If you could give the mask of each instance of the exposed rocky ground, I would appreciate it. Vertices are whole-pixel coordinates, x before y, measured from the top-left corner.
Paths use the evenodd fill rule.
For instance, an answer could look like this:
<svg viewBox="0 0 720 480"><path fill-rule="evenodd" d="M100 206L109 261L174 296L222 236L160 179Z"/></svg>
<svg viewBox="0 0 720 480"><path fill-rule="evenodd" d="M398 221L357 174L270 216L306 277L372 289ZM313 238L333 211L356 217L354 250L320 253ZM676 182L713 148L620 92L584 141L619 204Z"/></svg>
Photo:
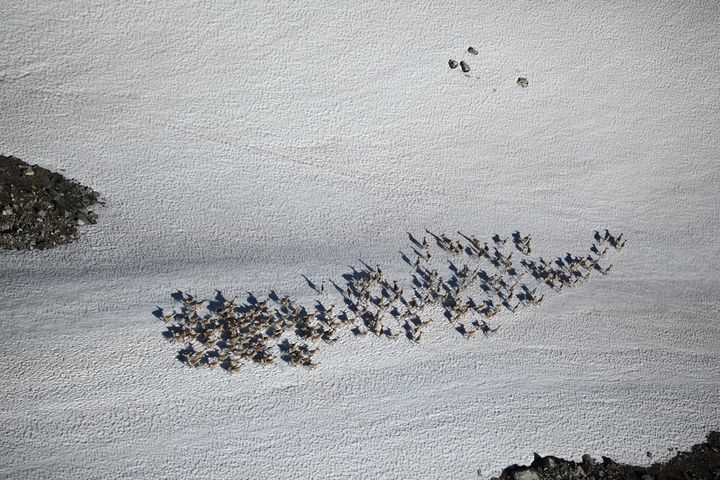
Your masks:
<svg viewBox="0 0 720 480"><path fill-rule="evenodd" d="M500 476L499 480L616 480L624 479L643 480L691 480L720 479L720 432L710 432L705 443L694 445L689 452L678 452L676 456L664 463L656 463L647 467L641 467L617 463L604 456L600 462L585 454L580 463L569 461L552 456L541 457L537 456L530 466L522 466L514 465L505 469Z"/></svg>
<svg viewBox="0 0 720 480"><path fill-rule="evenodd" d="M91 189L61 175L36 165L30 165L15 157L9 156L0 156L0 250L29 250L50 248L76 240L78 236L78 225L95 224L98 216L89 209L93 204L100 202L99 195Z"/></svg>

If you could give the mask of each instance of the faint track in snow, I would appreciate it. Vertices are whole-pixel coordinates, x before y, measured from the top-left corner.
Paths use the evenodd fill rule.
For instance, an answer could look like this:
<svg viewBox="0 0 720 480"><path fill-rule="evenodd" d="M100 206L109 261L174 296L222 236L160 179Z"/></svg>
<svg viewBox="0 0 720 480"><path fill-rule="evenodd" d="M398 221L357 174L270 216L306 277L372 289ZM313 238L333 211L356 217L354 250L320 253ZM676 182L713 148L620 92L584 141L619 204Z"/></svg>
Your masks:
<svg viewBox="0 0 720 480"><path fill-rule="evenodd" d="M248 144L241 138L226 134L211 133L207 128L202 128L196 125L173 121L161 120L154 117L144 116L140 119L145 122L167 128L212 142L222 144L237 149L253 151L268 155L281 160L289 166L300 165L310 168L325 175L331 175L350 181L379 186L387 188L392 187L392 182L388 182L377 176L371 179L334 170L327 165L311 161L298 155L296 156L276 151L257 145Z"/></svg>

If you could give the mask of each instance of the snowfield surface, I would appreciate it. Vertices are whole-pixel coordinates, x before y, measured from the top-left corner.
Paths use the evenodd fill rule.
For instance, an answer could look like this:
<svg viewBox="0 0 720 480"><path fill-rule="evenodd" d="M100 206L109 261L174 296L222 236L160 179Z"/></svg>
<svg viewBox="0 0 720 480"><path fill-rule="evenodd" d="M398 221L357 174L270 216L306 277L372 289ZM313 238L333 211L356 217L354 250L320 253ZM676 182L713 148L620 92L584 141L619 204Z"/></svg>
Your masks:
<svg viewBox="0 0 720 480"><path fill-rule="evenodd" d="M669 447L687 448L720 427L720 108L720 6L715 2L437 2L290 2L286 4L172 1L81 1L4 1L0 23L0 152L61 172L101 192L107 200L96 226L83 227L80 242L50 251L0 254L0 478L379 478L487 478L511 463L531 461L533 452L578 459L583 452L641 464L670 457ZM628 238L626 248L613 257L614 271L514 315L501 314L501 335L465 340L439 317L420 345L344 335L336 345L319 351L320 368L250 367L235 376L220 370L190 369L175 359L177 348L162 337L164 326L151 312L180 306L169 296L179 288L203 296L279 292L312 304L316 296L301 277L336 280L360 261L381 265L389 278L405 279L408 271L397 250L408 250L407 232L465 232L482 238L519 231L533 235L533 253L547 258L588 251L594 230L606 227ZM469 77L447 67L449 58L469 62ZM530 81L524 90L515 83L521 75Z"/></svg>

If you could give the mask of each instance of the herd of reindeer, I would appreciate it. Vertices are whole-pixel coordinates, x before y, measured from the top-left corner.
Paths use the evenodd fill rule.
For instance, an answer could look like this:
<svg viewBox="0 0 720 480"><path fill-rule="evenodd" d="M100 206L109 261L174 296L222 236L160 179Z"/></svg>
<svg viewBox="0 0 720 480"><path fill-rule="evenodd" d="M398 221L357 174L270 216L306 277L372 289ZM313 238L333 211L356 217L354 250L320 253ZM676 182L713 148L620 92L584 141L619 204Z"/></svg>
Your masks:
<svg viewBox="0 0 720 480"><path fill-rule="evenodd" d="M341 298L343 307L325 306L319 301L310 309L289 296L279 297L274 291L261 300L251 294L243 303L235 298L228 300L219 292L214 300L200 299L180 291L172 296L182 304L179 312L156 312L167 324L166 337L182 346L177 357L190 366L220 367L230 372L238 372L246 363L269 365L282 360L294 366L318 367L315 355L322 344L334 344L343 329L348 329L356 336L372 335L397 340L404 338L412 342L420 342L431 320L428 314L441 313L458 333L467 338L496 334L500 327L494 324L496 315L542 304L546 295L582 284L594 273L607 275L613 267L606 261L610 249L621 250L626 243L622 233L616 237L607 230L602 233L596 231L590 253L581 257L567 254L550 262L532 256L531 237L516 232L506 239L496 235L487 243L460 233L456 239L430 232L420 240L410 235L412 254L401 257L411 271L409 284L403 285L386 277L379 265L373 268L363 263L363 267L342 276L347 282L343 287L332 281L315 283L305 279L319 297L329 297L333 288Z"/></svg>

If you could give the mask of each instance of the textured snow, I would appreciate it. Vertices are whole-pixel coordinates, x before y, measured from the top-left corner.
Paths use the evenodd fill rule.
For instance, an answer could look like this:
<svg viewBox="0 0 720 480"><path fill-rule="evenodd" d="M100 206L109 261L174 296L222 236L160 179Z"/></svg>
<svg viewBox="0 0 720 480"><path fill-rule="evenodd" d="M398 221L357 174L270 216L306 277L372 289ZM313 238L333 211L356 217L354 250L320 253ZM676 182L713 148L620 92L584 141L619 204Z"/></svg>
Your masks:
<svg viewBox="0 0 720 480"><path fill-rule="evenodd" d="M0 151L78 179L107 197L97 225L84 227L80 242L50 251L0 254L0 452L0 476L16 478L477 478L532 459L533 452L579 459L584 452L639 463L668 457L668 447L686 448L720 426L719 133L720 8L716 2L419 2L297 2L280 4L176 1L77 2L36 0L4 2L0 31ZM301 276L336 279L361 259L400 279L407 270L397 251L407 247L407 232L459 230L487 238L517 230L533 234L534 252L547 258L587 250L594 230L607 227L628 237L611 273L504 320L502 335L468 341L437 321L421 345L347 336L318 354L321 367L312 371L290 367L250 368L237 375L183 366L161 334L164 326L151 311L175 306L170 294L178 288L204 296L276 290L311 303L314 298ZM448 58L469 62L470 77L447 67ZM520 75L529 79L528 89L515 84Z"/></svg>

